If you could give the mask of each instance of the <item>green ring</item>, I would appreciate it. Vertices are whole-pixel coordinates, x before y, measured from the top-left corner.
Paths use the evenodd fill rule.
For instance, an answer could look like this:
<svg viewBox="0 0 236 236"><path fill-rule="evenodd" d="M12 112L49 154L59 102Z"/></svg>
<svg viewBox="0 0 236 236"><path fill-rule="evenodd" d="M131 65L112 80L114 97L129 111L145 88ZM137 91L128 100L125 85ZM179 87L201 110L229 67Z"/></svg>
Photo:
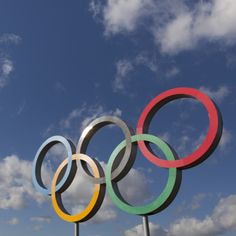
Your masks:
<svg viewBox="0 0 236 236"><path fill-rule="evenodd" d="M126 145L125 140L119 144L112 153L109 159L106 169L105 179L106 179L107 190L113 203L119 208L124 211L130 214L141 215L150 215L158 212L162 210L167 207L174 198L177 193L180 182L178 181L180 176L181 171L176 168L169 168L169 174L167 183L164 189L160 195L154 201L149 204L142 206L133 206L125 202L124 201L121 196L118 195L114 189L114 185L116 185L116 182L112 181L111 174L112 170L112 166L116 158L121 151ZM139 135L135 135L131 137L132 142L143 141L150 142L156 144L159 149L161 150L168 160L174 160L176 159L174 154L170 147L164 141L157 137L152 135L146 134Z"/></svg>

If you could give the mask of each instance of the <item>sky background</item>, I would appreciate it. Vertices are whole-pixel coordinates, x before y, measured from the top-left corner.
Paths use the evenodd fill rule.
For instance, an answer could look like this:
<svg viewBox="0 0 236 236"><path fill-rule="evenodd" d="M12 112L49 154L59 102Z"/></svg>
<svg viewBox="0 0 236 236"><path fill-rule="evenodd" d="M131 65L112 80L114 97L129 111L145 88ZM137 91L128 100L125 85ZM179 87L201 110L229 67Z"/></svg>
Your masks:
<svg viewBox="0 0 236 236"><path fill-rule="evenodd" d="M141 112L150 100L162 92L175 87L193 87L207 93L217 104L223 116L224 130L221 141L216 151L201 165L183 171L182 183L179 192L171 206L150 218L151 236L211 236L215 235L234 236L236 231L235 151L236 59L236 0L116 0L58 1L0 0L0 223L1 235L13 236L28 235L42 236L53 235L73 235L73 224L62 221L56 214L51 205L50 197L45 197L35 191L31 181L31 165L37 150L44 140L54 135L62 135L72 140L76 146L83 129L92 120L103 115L117 115L135 129ZM172 146L180 157L192 152L201 142L208 129L208 116L202 105L190 99L182 99L168 104L157 113L152 121L149 132L162 138ZM119 184L124 197L132 204L139 205L152 201L162 190L168 175L168 170L156 167L145 159L139 152L136 161L131 171ZM142 235L142 218L120 211L106 196L102 207L93 219L81 225L81 235L92 236L125 236ZM87 155L99 159L104 169L112 150L125 138L117 127L105 127L96 134L89 145ZM66 207L72 212L78 212L85 206L91 196L92 184L79 172L73 184L63 196ZM57 144L46 157L42 180L49 186L54 172L65 157L64 148Z"/></svg>

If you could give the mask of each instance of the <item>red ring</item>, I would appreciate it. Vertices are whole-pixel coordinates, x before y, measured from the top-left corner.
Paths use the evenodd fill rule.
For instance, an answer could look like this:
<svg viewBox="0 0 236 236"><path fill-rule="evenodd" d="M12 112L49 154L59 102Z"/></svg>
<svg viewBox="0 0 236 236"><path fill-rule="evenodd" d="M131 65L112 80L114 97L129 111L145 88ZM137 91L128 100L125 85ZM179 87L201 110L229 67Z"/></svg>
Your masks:
<svg viewBox="0 0 236 236"><path fill-rule="evenodd" d="M208 112L209 120L209 128L206 136L202 144L191 154L178 160L174 160L170 161L161 159L153 154L146 145L144 141L139 141L138 144L141 151L144 156L155 165L166 168L189 168L196 165L200 163L204 160L214 151L220 140L222 133L222 121L220 113L213 101L205 94L196 89L182 87L184 88L176 88L168 90L162 93L156 97L146 106L139 119L137 127L137 134L147 133L149 125L153 117L158 110L167 103L171 101L176 99L188 97L193 98L197 100L202 103Z"/></svg>

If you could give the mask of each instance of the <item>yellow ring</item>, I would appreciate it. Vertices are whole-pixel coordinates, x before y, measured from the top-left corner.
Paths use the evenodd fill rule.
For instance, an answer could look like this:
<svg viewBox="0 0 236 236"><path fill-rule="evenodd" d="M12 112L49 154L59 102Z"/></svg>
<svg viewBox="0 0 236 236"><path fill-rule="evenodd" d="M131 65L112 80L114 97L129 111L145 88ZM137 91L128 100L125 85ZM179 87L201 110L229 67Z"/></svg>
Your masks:
<svg viewBox="0 0 236 236"><path fill-rule="evenodd" d="M61 218L66 221L71 222L82 222L87 220L96 214L100 207L104 198L105 192L105 185L97 184L95 184L94 191L92 198L87 207L81 212L77 214L73 215L69 214L64 208L61 200L61 192L56 192L56 184L61 172L68 162L68 158L61 163L56 172L53 178L51 189L51 194L52 204L55 211L58 215ZM95 178L99 178L101 177L99 169L96 163L93 159L88 156L84 154L75 154L73 155L72 156L72 161L81 160L86 162L90 166L92 171ZM61 203L62 206L58 205Z"/></svg>

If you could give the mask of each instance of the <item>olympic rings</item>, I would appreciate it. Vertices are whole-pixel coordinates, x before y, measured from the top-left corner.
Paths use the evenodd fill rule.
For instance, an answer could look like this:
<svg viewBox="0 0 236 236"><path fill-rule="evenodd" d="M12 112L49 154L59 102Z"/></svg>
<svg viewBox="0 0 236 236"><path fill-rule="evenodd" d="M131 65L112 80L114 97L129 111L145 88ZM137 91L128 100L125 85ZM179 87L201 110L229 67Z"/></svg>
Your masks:
<svg viewBox="0 0 236 236"><path fill-rule="evenodd" d="M71 222L82 222L87 220L94 216L100 208L104 198L105 194L105 185L97 184L95 184L93 196L90 202L86 208L80 213L75 215L70 215L66 210L63 205L61 197L61 193L65 191L67 189L64 189L60 191L56 191L56 184L59 177L59 176L63 170L68 164L68 159L65 159L58 168L54 176L52 183L52 193L51 198L54 209L60 218L61 218L66 221ZM99 178L103 172L101 167L99 163L86 155L82 154L75 154L71 157L73 161L78 160L84 161L88 163L91 168L93 173L96 178ZM68 188L72 182L73 180L72 178L67 184L66 188Z"/></svg>
<svg viewBox="0 0 236 236"><path fill-rule="evenodd" d="M51 147L59 143L63 144L67 150L68 162L67 168L65 172L63 177L57 185L56 187L56 191L57 191L64 187L65 184L70 177L72 168L72 156L75 152L75 147L71 141L61 136L54 136L50 138L49 138L41 145L36 154L35 157L33 164L32 173L32 180L36 190L44 195L51 195L51 189L47 189L43 183L41 173L42 164L45 157L45 156Z"/></svg>
<svg viewBox="0 0 236 236"><path fill-rule="evenodd" d="M97 213L104 199L106 187L113 203L122 210L131 214L142 215L150 215L161 211L167 207L174 199L180 186L181 180L181 170L195 166L205 160L216 148L221 138L223 125L221 115L214 102L205 94L193 88L176 88L164 92L153 99L146 107L143 111L138 121L136 134L119 118L111 116L104 116L96 119L89 124L82 133L77 146L77 151L71 141L60 136L54 136L46 140L40 147L37 152L33 163L32 176L34 186L40 192L45 195L51 195L53 208L56 212L63 220L71 222L82 222L88 220ZM184 97L193 98L203 104L207 111L209 116L209 128L206 136L202 144L191 154L183 158L179 159L172 147L159 138L153 135L147 134L150 123L153 117L160 108L169 102ZM161 193L152 203L142 206L133 206L123 200L118 188L118 182L127 175L134 163L136 156L137 147L136 142L145 158L157 166L169 169L169 176L166 185ZM125 138L115 149L108 160L108 162L104 175L104 172L98 161L86 155L87 146L95 133L100 129L109 124L113 124L121 128ZM89 203L82 212L74 215L69 214L63 205L61 195L71 184L75 176L78 164L80 164L88 179L93 182L95 186L93 195ZM49 149L57 143L63 144L67 151L67 157L61 164L54 175L51 188L47 189L42 181L41 170L43 161ZM163 160L153 154L149 143L153 143L162 151L167 160Z"/></svg>
<svg viewBox="0 0 236 236"><path fill-rule="evenodd" d="M116 117L112 116L103 116L101 117L96 119L89 124L83 131L77 146L77 153L83 153L85 154L90 140L95 133L100 129L105 126L110 124L114 124L121 128L125 136L125 139L127 144L124 155L117 161L112 172L112 177L111 175L112 180L119 180L123 178L128 172L128 171L133 164L136 149L135 146L132 146L131 137L131 135L133 132L122 120ZM84 170L88 175L89 178L96 183L105 183L105 178L103 175L101 178L97 179L92 176L91 175L87 167L86 163L81 163Z"/></svg>
<svg viewBox="0 0 236 236"><path fill-rule="evenodd" d="M202 103L208 112L209 118L209 127L208 132L205 139L201 145L191 154L185 157L178 160L163 160L156 156L151 152L143 141L138 142L139 147L144 156L153 163L158 166L168 168L189 168L195 166L203 161L214 151L218 144L220 140L222 133L222 119L219 111L213 101L206 95L198 90L191 88L176 88L164 92L153 99L145 108L139 119L137 127L137 134L147 133L152 118L159 109L167 103L176 99L188 97L193 98L197 100Z"/></svg>
<svg viewBox="0 0 236 236"><path fill-rule="evenodd" d="M131 214L140 215L149 215L154 214L162 210L168 206L174 199L178 191L180 185L181 179L181 170L174 168L169 168L169 175L166 186L163 191L158 198L157 198L151 203L147 205L136 207L132 206L124 201L120 193L116 182L111 180L111 176L112 166L116 158L125 146L125 140L118 145L112 153L107 165L106 172L106 178L107 190L111 199L115 205L124 211ZM174 160L176 159L175 155L170 147L164 141L157 137L152 135L143 134L139 135L132 136L132 142L137 142L141 140L150 142L155 144L165 155L168 160Z"/></svg>

